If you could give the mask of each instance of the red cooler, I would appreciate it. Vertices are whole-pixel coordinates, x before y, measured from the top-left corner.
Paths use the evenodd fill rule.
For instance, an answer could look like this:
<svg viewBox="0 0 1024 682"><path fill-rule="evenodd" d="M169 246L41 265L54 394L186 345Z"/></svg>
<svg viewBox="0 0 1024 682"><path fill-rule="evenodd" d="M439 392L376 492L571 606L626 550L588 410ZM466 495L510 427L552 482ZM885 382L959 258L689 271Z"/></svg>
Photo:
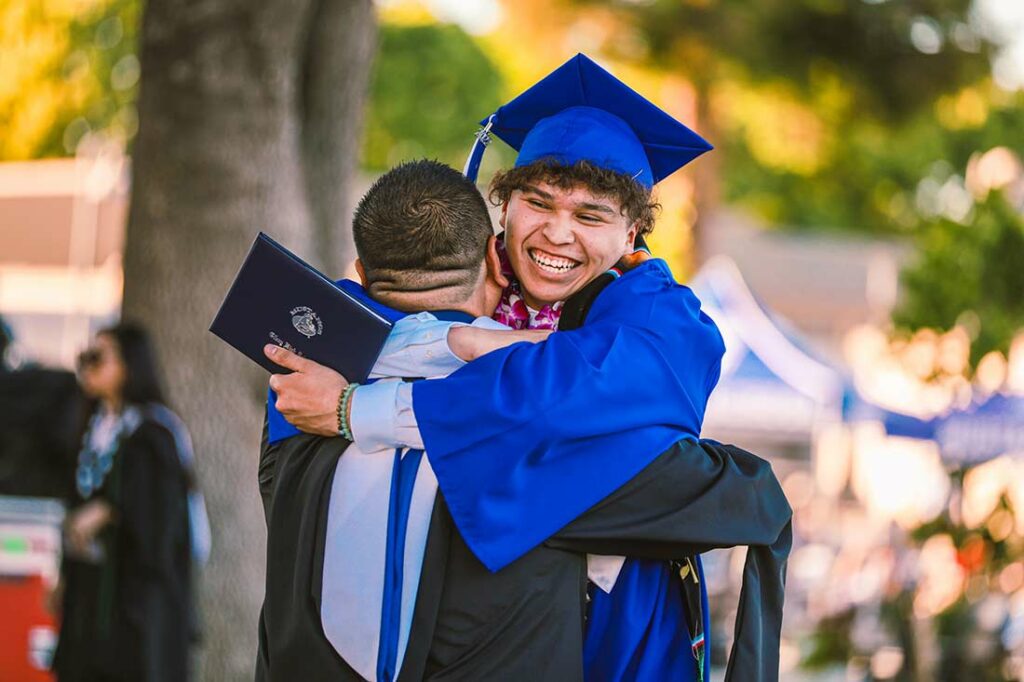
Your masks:
<svg viewBox="0 0 1024 682"><path fill-rule="evenodd" d="M61 544L61 525L65 510L57 500L0 496L0 614L0 680L7 682L53 682L49 669L57 639L57 624L45 606L46 596L56 583L59 572Z"/></svg>

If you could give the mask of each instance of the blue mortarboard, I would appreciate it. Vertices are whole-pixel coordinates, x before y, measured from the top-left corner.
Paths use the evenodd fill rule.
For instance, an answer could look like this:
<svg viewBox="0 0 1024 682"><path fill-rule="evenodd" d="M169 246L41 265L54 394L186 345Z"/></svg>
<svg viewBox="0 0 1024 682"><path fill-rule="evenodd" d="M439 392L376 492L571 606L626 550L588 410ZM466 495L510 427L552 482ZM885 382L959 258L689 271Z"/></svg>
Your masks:
<svg viewBox="0 0 1024 682"><path fill-rule="evenodd" d="M521 166L546 157L568 165L583 160L635 177L643 186L651 187L712 147L707 141L643 97L583 54L578 54L480 123L484 126L468 159L464 173L475 181L484 149L492 132L519 152L515 166Z"/></svg>

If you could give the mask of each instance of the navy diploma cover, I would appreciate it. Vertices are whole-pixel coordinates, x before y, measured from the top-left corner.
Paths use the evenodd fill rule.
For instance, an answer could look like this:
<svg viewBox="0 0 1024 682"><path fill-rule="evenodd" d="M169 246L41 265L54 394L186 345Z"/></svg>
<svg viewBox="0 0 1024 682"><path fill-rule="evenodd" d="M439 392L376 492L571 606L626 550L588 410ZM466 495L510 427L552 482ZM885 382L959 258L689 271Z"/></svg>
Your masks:
<svg viewBox="0 0 1024 682"><path fill-rule="evenodd" d="M210 331L272 373L285 373L290 371L271 362L263 353L264 344L274 343L336 370L353 382L365 381L391 329L392 323L262 232L253 244L210 327Z"/></svg>

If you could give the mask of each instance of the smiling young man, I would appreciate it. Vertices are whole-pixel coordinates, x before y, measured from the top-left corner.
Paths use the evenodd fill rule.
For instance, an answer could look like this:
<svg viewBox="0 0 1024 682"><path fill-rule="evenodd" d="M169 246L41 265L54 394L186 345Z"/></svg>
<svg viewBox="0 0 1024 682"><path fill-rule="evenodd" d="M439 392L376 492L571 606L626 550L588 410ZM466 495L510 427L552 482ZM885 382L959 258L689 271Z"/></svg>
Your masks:
<svg viewBox="0 0 1024 682"><path fill-rule="evenodd" d="M631 253L634 239L652 227L652 185L708 149L708 144L581 55L490 117L486 128L520 151L515 167L495 179L492 196L502 204L503 254L513 279L504 292L494 317L514 328L560 328L538 345L520 344L483 355L448 378L407 384L361 386L344 392L354 441L364 448L425 447L465 555L463 562L503 575L543 548L565 549L564 536L628 482L631 486L658 462L685 463L697 478L705 458L680 452L698 439L707 398L717 380L723 340L690 290L677 284L664 261ZM700 629L706 629L706 598L689 599L669 563L619 560L611 561L589 607L583 664L589 675L620 679L707 679ZM679 510L702 498L717 512L687 515L642 536L667 541L663 551L598 542L587 552L682 560L709 547L730 545L742 538L761 547L747 555L757 587L741 602L736 648L746 654L730 667L730 680L777 680L782 571L788 546L785 502L759 517L732 508L709 487L696 490L677 485ZM334 408L346 383L339 375L309 381L300 373L290 376L278 404L287 419L305 432L335 434ZM458 664L457 652L480 652L501 642L500 614L516 614L505 594L471 618L456 586L443 592L444 606L463 614L448 633L450 664ZM493 332L455 328L447 335L451 348L464 357L478 357L481 338ZM762 534L749 526L770 517L780 523ZM699 573L699 562L686 564L691 578ZM693 636L691 655L684 616ZM491 621L479 621L480 612L492 613ZM579 535L596 540L591 529ZM475 151L468 168L480 161ZM464 340L471 352L458 351Z"/></svg>
<svg viewBox="0 0 1024 682"><path fill-rule="evenodd" d="M564 301L632 251L638 231L648 232L653 223L653 205L648 194L637 184L619 174L583 161L570 166L556 166L542 160L499 173L491 183L491 200L502 206L500 225L506 230L505 243L507 257L520 285L525 303L534 309ZM507 231L508 224L516 225L514 230Z"/></svg>
<svg viewBox="0 0 1024 682"><path fill-rule="evenodd" d="M498 172L492 181L490 191L491 202L502 207L498 222L505 231L498 248L510 283L494 318L514 328L553 328L564 302L619 264L622 268L632 267L647 258L647 252L634 250L638 234L641 238L652 230L657 206L650 193L632 179L584 160L567 167L544 159ZM449 348L461 358L470 361L504 345L500 331L454 327L448 335ZM315 430L315 424L305 423L306 429Z"/></svg>

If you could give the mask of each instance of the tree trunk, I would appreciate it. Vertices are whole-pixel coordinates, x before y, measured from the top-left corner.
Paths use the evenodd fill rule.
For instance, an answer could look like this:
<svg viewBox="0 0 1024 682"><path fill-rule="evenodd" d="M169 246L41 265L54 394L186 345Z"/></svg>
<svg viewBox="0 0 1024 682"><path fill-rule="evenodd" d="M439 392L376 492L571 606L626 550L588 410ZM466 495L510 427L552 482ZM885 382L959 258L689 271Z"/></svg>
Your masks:
<svg viewBox="0 0 1024 682"><path fill-rule="evenodd" d="M368 87L369 65L374 53L376 33L370 30L349 30L348 35L339 41L338 27L365 27L373 25L373 11L371 2L331 2L321 0L319 10L314 14L306 47L302 99L302 148L306 173L305 184L313 221L315 246L324 272L339 278L355 256L351 238L351 192L347 191L358 168L365 93ZM364 68L352 68L348 65L363 65Z"/></svg>
<svg viewBox="0 0 1024 682"><path fill-rule="evenodd" d="M150 0L146 4L140 47L142 74L138 105L139 131L133 151L132 198L125 255L124 317L142 322L152 331L167 380L171 402L191 428L196 447L199 481L206 495L214 534L213 552L199 597L204 629L202 680L251 680L255 659L258 612L263 592L265 529L257 492L256 467L267 375L206 331L251 241L261 229L302 255L311 256L326 239L317 237L317 225L330 226L330 248L342 250L351 241L346 219L336 214L345 210L346 182L355 161L354 149L375 31L371 0L261 0L207 0L201 3Z"/></svg>
<svg viewBox="0 0 1024 682"><path fill-rule="evenodd" d="M691 273L697 272L708 257L706 231L709 220L721 202L721 182L720 178L721 152L713 151L703 155L696 161L693 174L696 215L692 228L692 242ZM718 133L711 111L711 88L709 82L698 79L695 82L697 105L697 123L702 136L709 140L718 140Z"/></svg>

